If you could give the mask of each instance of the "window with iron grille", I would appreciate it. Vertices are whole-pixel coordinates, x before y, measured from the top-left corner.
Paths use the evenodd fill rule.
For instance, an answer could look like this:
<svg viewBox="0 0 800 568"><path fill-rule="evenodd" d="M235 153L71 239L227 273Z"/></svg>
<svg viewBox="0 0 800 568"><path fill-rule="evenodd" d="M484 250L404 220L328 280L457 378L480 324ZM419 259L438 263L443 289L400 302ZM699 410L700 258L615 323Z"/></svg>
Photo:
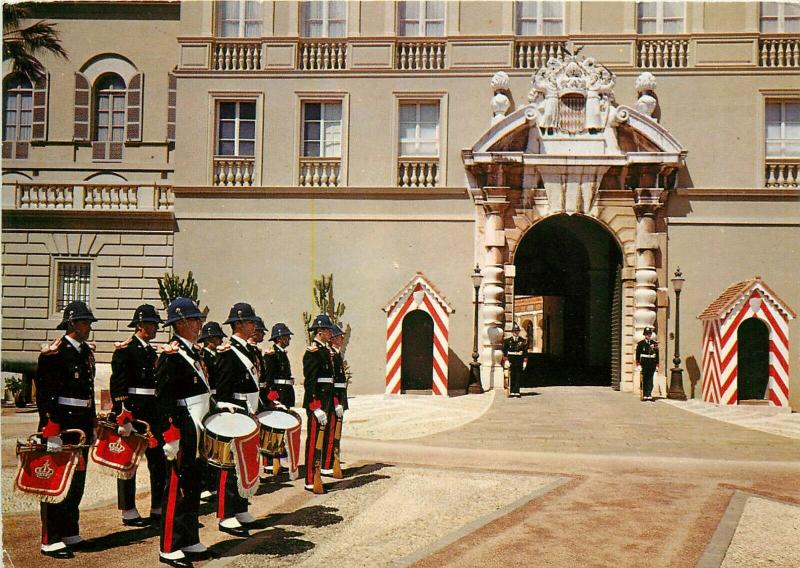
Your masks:
<svg viewBox="0 0 800 568"><path fill-rule="evenodd" d="M216 3L217 11L217 32L219 37L261 37L263 24L262 3L258 0L223 0Z"/></svg>
<svg viewBox="0 0 800 568"><path fill-rule="evenodd" d="M762 33L800 33L800 4L793 2L760 2L760 29Z"/></svg>
<svg viewBox="0 0 800 568"><path fill-rule="evenodd" d="M415 102L413 103L401 103L399 109L399 156L404 157L412 156L439 157L439 102Z"/></svg>
<svg viewBox="0 0 800 568"><path fill-rule="evenodd" d="M256 103L252 101L218 102L217 137L217 156L245 156L250 157L255 155L256 109Z"/></svg>
<svg viewBox="0 0 800 568"><path fill-rule="evenodd" d="M347 2L340 0L315 0L302 2L301 6L302 24L302 32L304 37L344 37L346 33L346 18Z"/></svg>
<svg viewBox="0 0 800 568"><path fill-rule="evenodd" d="M441 1L417 0L398 1L398 36L415 36L428 37L445 35L445 2Z"/></svg>
<svg viewBox="0 0 800 568"><path fill-rule="evenodd" d="M643 1L637 2L637 32L641 34L680 34L684 32L685 9L685 2L663 1Z"/></svg>
<svg viewBox="0 0 800 568"><path fill-rule="evenodd" d="M558 35L563 34L563 2L558 1L534 0L516 1L515 5L516 27L516 35L521 36Z"/></svg>
<svg viewBox="0 0 800 568"><path fill-rule="evenodd" d="M766 154L767 158L800 157L800 99L790 101L771 101L766 103L766 123L765 127L766 137Z"/></svg>
<svg viewBox="0 0 800 568"><path fill-rule="evenodd" d="M87 261L80 262L68 261L59 261L57 264L57 274L58 280L56 294L56 310L60 312L71 302L76 301L81 301L89 303L91 290L91 263Z"/></svg>
<svg viewBox="0 0 800 568"><path fill-rule="evenodd" d="M342 107L341 102L305 102L303 106L303 157L316 157L337 158L341 157Z"/></svg>

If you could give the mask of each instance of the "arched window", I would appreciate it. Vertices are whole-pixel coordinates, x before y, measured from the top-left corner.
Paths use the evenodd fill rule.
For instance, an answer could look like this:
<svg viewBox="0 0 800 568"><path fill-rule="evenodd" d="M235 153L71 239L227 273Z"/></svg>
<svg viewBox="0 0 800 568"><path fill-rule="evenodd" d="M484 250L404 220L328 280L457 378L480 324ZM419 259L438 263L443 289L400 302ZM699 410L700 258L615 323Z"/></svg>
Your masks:
<svg viewBox="0 0 800 568"><path fill-rule="evenodd" d="M33 86L28 78L20 75L12 75L5 81L3 99L4 124L3 135L3 141L29 141L32 136L33 98Z"/></svg>
<svg viewBox="0 0 800 568"><path fill-rule="evenodd" d="M125 129L126 93L125 81L117 74L107 74L100 77L95 85L95 116L94 141L103 142L123 142Z"/></svg>

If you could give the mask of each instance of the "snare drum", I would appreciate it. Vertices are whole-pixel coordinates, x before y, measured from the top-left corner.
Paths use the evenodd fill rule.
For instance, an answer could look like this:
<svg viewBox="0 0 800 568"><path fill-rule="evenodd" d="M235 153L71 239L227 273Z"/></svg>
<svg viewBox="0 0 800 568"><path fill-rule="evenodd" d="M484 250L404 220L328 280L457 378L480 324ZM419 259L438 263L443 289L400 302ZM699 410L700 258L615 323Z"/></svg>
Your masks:
<svg viewBox="0 0 800 568"><path fill-rule="evenodd" d="M260 426L259 444L261 453L272 456L277 456L283 453L284 449L284 440L285 432L290 429L299 426L300 423L297 418L288 412L276 410L270 410L259 413L257 416Z"/></svg>
<svg viewBox="0 0 800 568"><path fill-rule="evenodd" d="M203 420L203 434L202 455L210 465L221 468L233 468L234 464L231 443L233 439L251 434L259 427L257 421L243 410L232 413L226 410L209 413Z"/></svg>

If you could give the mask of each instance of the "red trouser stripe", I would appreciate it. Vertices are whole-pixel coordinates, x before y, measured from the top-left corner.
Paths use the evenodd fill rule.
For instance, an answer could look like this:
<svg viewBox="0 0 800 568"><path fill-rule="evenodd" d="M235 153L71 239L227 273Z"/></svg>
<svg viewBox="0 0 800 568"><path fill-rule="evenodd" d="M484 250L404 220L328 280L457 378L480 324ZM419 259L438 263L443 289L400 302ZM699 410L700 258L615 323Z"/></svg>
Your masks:
<svg viewBox="0 0 800 568"><path fill-rule="evenodd" d="M306 460L306 484L313 484L314 472L314 457L316 445L317 429L317 423L316 418L312 415L309 419L311 422L311 429Z"/></svg>
<svg viewBox="0 0 800 568"><path fill-rule="evenodd" d="M228 473L228 469L221 469L219 477L218 498L218 503L217 518L224 519L225 503L225 492L226 484Z"/></svg>
<svg viewBox="0 0 800 568"><path fill-rule="evenodd" d="M42 527L42 544L46 545L50 544L48 536L47 525L47 505L40 506Z"/></svg>
<svg viewBox="0 0 800 568"><path fill-rule="evenodd" d="M336 426L337 416L334 412L329 419L328 426L328 442L324 462L326 470L332 468L332 461L334 445L335 432Z"/></svg>
<svg viewBox="0 0 800 568"><path fill-rule="evenodd" d="M166 512L164 534L164 553L171 553L172 549L173 527L178 485L179 481L175 471L175 466L171 464L170 469L169 491Z"/></svg>

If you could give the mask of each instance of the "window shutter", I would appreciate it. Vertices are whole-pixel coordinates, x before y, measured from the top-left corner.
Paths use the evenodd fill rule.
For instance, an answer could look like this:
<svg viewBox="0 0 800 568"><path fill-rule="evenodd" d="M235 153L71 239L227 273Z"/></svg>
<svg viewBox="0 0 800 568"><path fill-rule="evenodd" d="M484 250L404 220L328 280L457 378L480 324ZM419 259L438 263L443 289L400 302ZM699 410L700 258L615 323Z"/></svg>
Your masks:
<svg viewBox="0 0 800 568"><path fill-rule="evenodd" d="M29 143L27 142L15 142L15 159L28 159Z"/></svg>
<svg viewBox="0 0 800 568"><path fill-rule="evenodd" d="M47 126L48 122L47 117L48 92L49 86L49 73L47 73L35 82L33 92L32 141L44 141L47 137Z"/></svg>
<svg viewBox="0 0 800 568"><path fill-rule="evenodd" d="M12 157L13 146L13 142L9 141L2 141L2 159L11 159Z"/></svg>
<svg viewBox="0 0 800 568"><path fill-rule="evenodd" d="M142 98L143 74L139 73L130 80L127 90L127 114L126 137L128 142L141 142L142 138Z"/></svg>
<svg viewBox="0 0 800 568"><path fill-rule="evenodd" d="M74 125L74 131L73 140L76 142L89 142L89 120L90 98L90 90L88 81L83 74L76 72L75 77Z"/></svg>
<svg viewBox="0 0 800 568"><path fill-rule="evenodd" d="M175 142L176 122L176 111L177 89L177 77L173 74L169 72L168 95L168 105L167 128L167 142Z"/></svg>
<svg viewBox="0 0 800 568"><path fill-rule="evenodd" d="M123 142L110 142L109 144L108 159L111 160L118 161L122 160L123 146Z"/></svg>
<svg viewBox="0 0 800 568"><path fill-rule="evenodd" d="M92 141L92 160L103 160L107 159L107 153L108 143L106 142Z"/></svg>

